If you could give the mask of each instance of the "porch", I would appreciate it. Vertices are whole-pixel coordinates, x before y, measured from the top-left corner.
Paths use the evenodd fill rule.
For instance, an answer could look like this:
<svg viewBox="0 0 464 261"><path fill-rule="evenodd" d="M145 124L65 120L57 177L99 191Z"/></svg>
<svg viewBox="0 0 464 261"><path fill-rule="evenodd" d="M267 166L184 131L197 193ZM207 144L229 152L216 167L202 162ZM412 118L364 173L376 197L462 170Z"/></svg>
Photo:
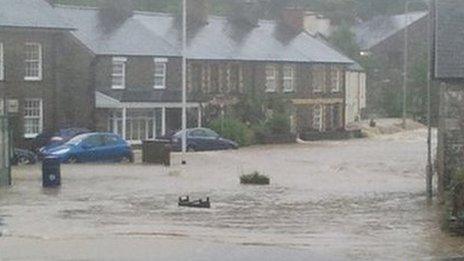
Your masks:
<svg viewBox="0 0 464 261"><path fill-rule="evenodd" d="M181 129L182 123L182 103L178 102L168 102L164 103L156 102L122 102L101 93L97 92L96 97L97 119L97 130L112 132L119 135L132 144L141 144L142 140L153 140L159 137ZM189 102L187 105L187 128L202 127L202 111L200 103Z"/></svg>

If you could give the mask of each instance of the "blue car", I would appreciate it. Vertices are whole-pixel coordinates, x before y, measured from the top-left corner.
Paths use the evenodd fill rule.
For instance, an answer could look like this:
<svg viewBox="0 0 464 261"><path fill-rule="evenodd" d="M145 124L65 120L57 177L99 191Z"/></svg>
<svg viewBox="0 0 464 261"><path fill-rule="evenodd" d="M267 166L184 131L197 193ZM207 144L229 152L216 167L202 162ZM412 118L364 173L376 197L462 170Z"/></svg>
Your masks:
<svg viewBox="0 0 464 261"><path fill-rule="evenodd" d="M198 151L223 150L234 149L238 149L238 144L235 142L221 137L217 133L210 129L204 128L195 128L191 129L187 129L187 151L191 152ZM180 151L182 144L182 131L180 131L175 134L171 137L172 149L175 151Z"/></svg>
<svg viewBox="0 0 464 261"><path fill-rule="evenodd" d="M41 149L41 159L49 156L58 157L62 163L68 163L92 162L101 161L125 161L133 162L133 153L129 144L118 135L111 133L89 133L76 136L64 144L56 147Z"/></svg>

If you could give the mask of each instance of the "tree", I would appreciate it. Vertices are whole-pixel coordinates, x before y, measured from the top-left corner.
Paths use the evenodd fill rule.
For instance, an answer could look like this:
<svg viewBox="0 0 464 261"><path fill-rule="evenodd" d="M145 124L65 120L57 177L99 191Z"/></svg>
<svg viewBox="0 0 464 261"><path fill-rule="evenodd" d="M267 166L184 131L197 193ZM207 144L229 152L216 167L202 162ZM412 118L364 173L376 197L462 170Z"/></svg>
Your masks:
<svg viewBox="0 0 464 261"><path fill-rule="evenodd" d="M329 39L330 42L338 48L342 52L346 55L354 59L358 58L360 51L360 49L356 42L355 38L355 34L351 31L349 23L344 22L333 32Z"/></svg>

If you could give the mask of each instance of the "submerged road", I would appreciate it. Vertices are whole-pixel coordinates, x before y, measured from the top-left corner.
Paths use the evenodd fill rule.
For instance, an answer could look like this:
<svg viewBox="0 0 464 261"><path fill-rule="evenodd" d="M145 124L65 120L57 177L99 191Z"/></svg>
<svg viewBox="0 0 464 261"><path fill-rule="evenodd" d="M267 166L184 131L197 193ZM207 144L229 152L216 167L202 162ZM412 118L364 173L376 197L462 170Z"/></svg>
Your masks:
<svg viewBox="0 0 464 261"><path fill-rule="evenodd" d="M427 203L425 195L426 129L412 131L368 139L274 146L257 146L234 151L196 153L188 155L188 166L175 165L169 168L139 164L63 165L62 170L63 186L58 190L42 190L40 180L40 166L19 167L14 169L14 187L0 190L0 217L4 219L0 229L0 260L31 259L55 260L72 259L99 260L106 259L145 260L292 260L399 259L403 260L432 259L464 255L464 240L448 236L440 230L441 211L439 206ZM210 196L212 203L211 210L185 209L177 207L177 198L183 194L195 198ZM271 177L271 185L262 187L239 185L239 175L257 170ZM179 155L174 155L173 163L180 162Z"/></svg>

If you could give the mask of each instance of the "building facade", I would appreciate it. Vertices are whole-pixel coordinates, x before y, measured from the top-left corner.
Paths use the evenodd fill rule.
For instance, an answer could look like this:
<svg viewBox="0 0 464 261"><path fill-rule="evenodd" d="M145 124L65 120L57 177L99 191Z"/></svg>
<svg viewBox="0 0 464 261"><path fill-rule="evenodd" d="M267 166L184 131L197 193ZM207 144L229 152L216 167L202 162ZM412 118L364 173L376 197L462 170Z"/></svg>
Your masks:
<svg viewBox="0 0 464 261"><path fill-rule="evenodd" d="M74 98L70 100L67 96L69 92L67 87L69 71L64 70L66 64L70 61L63 50L70 32L73 28L57 15L47 2L39 0L25 1L21 0L17 1L1 0L0 4L2 8L0 12L0 89L2 113L9 113L15 146L24 147L29 147L31 140L44 131L51 131L63 126L66 121L85 126L91 125L91 120L81 120L88 119L92 110L88 109L90 104L85 105L88 91L84 85L71 90L80 101L78 102L83 109L79 111L78 115L69 115L63 114L73 102Z"/></svg>
<svg viewBox="0 0 464 261"><path fill-rule="evenodd" d="M345 70L354 62L296 25L273 21L258 21L252 27L239 25L224 17L208 16L203 19L208 22L189 28L187 57L188 61L188 122L190 127L201 126L229 106L235 104L247 93L252 92L267 99L278 97L290 105L293 132L315 131L319 132L343 130L345 126ZM97 130L115 132L134 143L164 135L169 132L180 129L181 123L181 73L180 28L175 16L166 14L142 12L135 12L116 27L106 28L101 25L99 10L94 8L59 6L54 9L77 29L70 34L94 55L90 62L95 95L95 123Z"/></svg>

